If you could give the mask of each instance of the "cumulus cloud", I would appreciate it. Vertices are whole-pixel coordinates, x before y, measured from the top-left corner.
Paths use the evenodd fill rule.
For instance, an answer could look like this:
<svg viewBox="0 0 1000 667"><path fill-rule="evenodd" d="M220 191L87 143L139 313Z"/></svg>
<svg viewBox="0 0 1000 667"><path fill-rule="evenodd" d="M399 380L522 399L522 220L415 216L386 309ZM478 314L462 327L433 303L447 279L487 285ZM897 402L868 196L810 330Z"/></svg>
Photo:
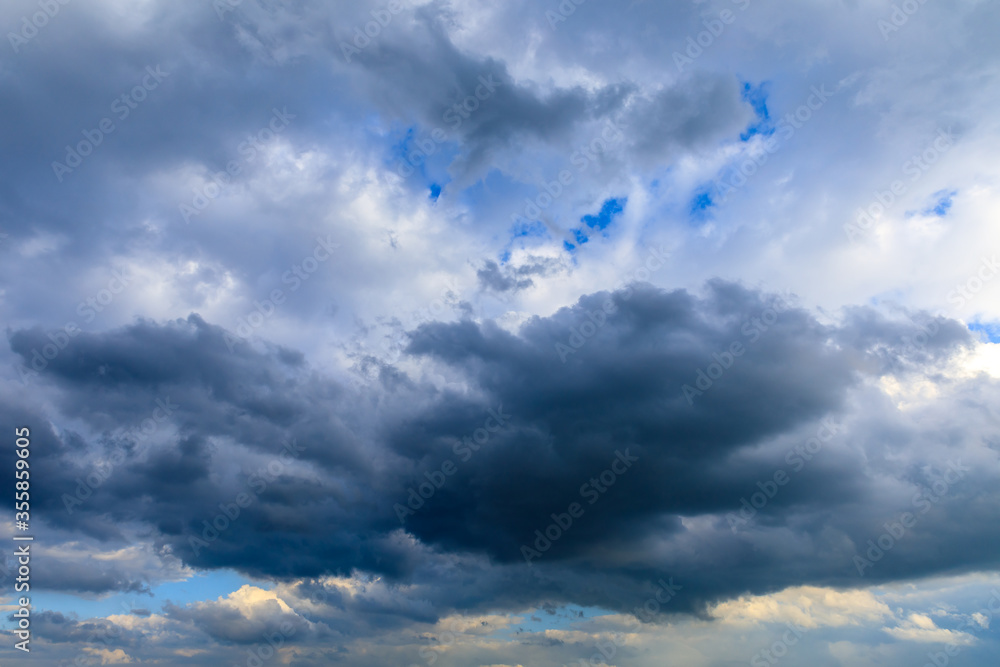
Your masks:
<svg viewBox="0 0 1000 667"><path fill-rule="evenodd" d="M310 370L299 354L278 346L257 350L242 342L230 352L225 331L195 316L161 325L146 321L104 334L79 334L45 370L45 381L58 391L60 411L88 426L75 457L67 435L57 437L37 500L55 524L85 530L107 516L154 530L156 547L189 567L231 567L256 576L311 576L358 570L380 574L402 588L426 576L426 561L454 568L450 555L473 558L486 575L481 596L447 600L451 592L438 591L443 604L466 609L534 604L552 600L627 610L632 589L667 572L686 583L675 609L697 609L716 597L822 581L857 582L852 559L879 538L881 521L891 521L924 488L923 504L941 506L921 521L870 574L883 579L991 563L978 527L963 533L951 527L953 548L930 559L919 545L988 492L989 474L965 464L951 494L932 491L951 458L923 458L927 440L946 423L917 424L894 409L881 416L862 407L877 380L907 360L908 369L960 351L969 339L943 320L933 356L911 354L897 341L908 328L876 312L849 311L840 326L824 325L789 300L717 280L701 296L636 284L620 292L592 294L548 317L534 317L513 334L490 322L425 323L410 333L406 356L413 370L386 369L378 383L359 396ZM176 432L157 443L125 450L123 463L81 504L66 512L65 492L115 440L104 434L110 424L137 422L159 396L170 396ZM972 463L992 456L976 436L956 442L951 455ZM584 512L548 546L541 534L576 501ZM817 462L800 448L830 418L836 426ZM40 329L12 332L11 344L28 363L28 350L45 339ZM742 498L769 486L772 499L747 522ZM985 379L946 387L954 410ZM777 469L796 480L777 495ZM265 554L250 548L263 534L270 547ZM479 446L483 423L496 432ZM592 579L587 590L573 584L578 576ZM434 491L426 501L416 491L423 484ZM379 416L365 407L378 396ZM442 373L452 378L443 386L432 379ZM726 574L706 574L706 561ZM829 518L809 529L817 512ZM903 460L888 450L911 451ZM143 503L123 503L138 493ZM629 567L616 565L627 552Z"/></svg>
<svg viewBox="0 0 1000 667"><path fill-rule="evenodd" d="M876 3L602 3L362 2L69 3L49 12L32 0L0 7L6 38L0 94L0 308L5 326L0 411L4 424L30 425L34 614L38 647L59 661L216 664L272 653L285 664L569 664L598 655L609 664L647 665L663 654L691 666L743 662L771 648L783 623L809 629L788 665L819 655L832 664L918 664L937 641L956 645L970 664L992 664L991 572L997 568L997 265L996 110L997 6L974 0L899 10ZM932 583L944 574L968 578L953 586ZM15 451L4 448L0 464L14 468Z"/></svg>

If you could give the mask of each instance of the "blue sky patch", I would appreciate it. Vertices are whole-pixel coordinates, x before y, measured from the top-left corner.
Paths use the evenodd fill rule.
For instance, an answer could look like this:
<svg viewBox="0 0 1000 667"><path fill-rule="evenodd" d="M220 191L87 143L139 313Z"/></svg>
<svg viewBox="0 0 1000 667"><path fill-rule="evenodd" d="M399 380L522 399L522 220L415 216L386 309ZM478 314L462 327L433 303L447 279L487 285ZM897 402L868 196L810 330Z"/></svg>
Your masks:
<svg viewBox="0 0 1000 667"><path fill-rule="evenodd" d="M948 213L952 206L954 196L957 195L957 190L943 190L934 194L936 203L924 211L924 215L934 215L938 217L944 217Z"/></svg>
<svg viewBox="0 0 1000 667"><path fill-rule="evenodd" d="M437 197L434 192L438 192L451 181L446 169L461 152L454 142L439 143L430 139L427 130L422 130L417 126L409 126L404 128L395 128L391 135L388 151L389 155L385 163L388 169L407 180L413 179L412 187L427 187L431 193L431 199L436 201Z"/></svg>
<svg viewBox="0 0 1000 667"><path fill-rule="evenodd" d="M550 629L563 630L572 630L576 624L584 622L588 619L611 615L613 612L596 607L587 607L571 604L554 608L538 609L529 614L523 614L520 623L509 625L498 631L498 635L506 637L516 637L523 632L543 632Z"/></svg>
<svg viewBox="0 0 1000 667"><path fill-rule="evenodd" d="M544 224L539 221L523 221L512 226L511 233L513 238L545 238L549 237L549 233Z"/></svg>
<svg viewBox="0 0 1000 667"><path fill-rule="evenodd" d="M226 596L247 584L267 589L266 584L249 578L228 569L201 572L184 581L164 582L153 588L149 594L118 592L102 597L86 598L56 591L40 591L31 597L39 608L58 609L63 613L76 613L82 620L114 614L128 614L131 608L143 608L155 613L162 613L163 603L168 600L175 604L187 604Z"/></svg>
<svg viewBox="0 0 1000 667"><path fill-rule="evenodd" d="M1000 487L984 467L1000 449L1000 392L964 382L966 359L948 352L955 333L989 364L1000 349L1000 252L988 203L971 212L958 194L991 196L1000 128L982 64L1000 59L1000 13L983 2L932 2L800 2L773 21L748 0L620 3L548 0L525 11L519 3L431 3L360 2L347 14L337 2L149 1L126 17L112 1L51 13L69 0L26 0L8 17L10 50L0 69L30 84L5 88L0 145L8 146L0 214L5 406L19 432L7 434L7 451L28 454L16 492L34 491L35 515L8 503L7 525L36 537L27 555L9 542L0 569L8 591L0 665L25 664L13 628L32 628L37 664L277 665L280 661L380 665L653 665L664 647L697 663L799 667L876 663L942 667L999 667L1000 571L988 543L1000 523ZM929 389L899 395L885 375ZM836 600L838 584L849 584L863 600ZM34 562L33 589L12 590ZM844 451L813 457L813 439ZM772 455L791 489L779 491Z"/></svg>
<svg viewBox="0 0 1000 667"><path fill-rule="evenodd" d="M709 217L709 210L716 205L710 191L709 186L703 186L695 192L690 203L689 212L691 218L700 221L704 220Z"/></svg>
<svg viewBox="0 0 1000 667"><path fill-rule="evenodd" d="M958 194L958 190L941 190L932 194L933 203L926 208L906 211L905 218L911 218L915 216L933 217L945 217L950 211L952 207L954 198Z"/></svg>
<svg viewBox="0 0 1000 667"><path fill-rule="evenodd" d="M499 257L500 263L505 264L509 261L511 254L511 249L518 239L551 239L551 235L547 227L541 221L532 221L521 218L519 221L512 225L509 231L510 238ZM521 247L525 245L522 240Z"/></svg>
<svg viewBox="0 0 1000 667"><path fill-rule="evenodd" d="M410 152L410 147L414 137L419 129L415 126L411 126L406 128L399 140L390 145L390 152L393 159L400 159L405 161Z"/></svg>
<svg viewBox="0 0 1000 667"><path fill-rule="evenodd" d="M581 218L581 222L585 223L589 227L593 229L604 230L612 222L614 218L622 213L627 202L627 197L609 199L603 202L601 209L597 215L586 215Z"/></svg>
<svg viewBox="0 0 1000 667"><path fill-rule="evenodd" d="M570 230L579 246L588 242L590 238L587 228L597 231L603 231L608 228L615 218L622 214L627 203L627 197L606 199L596 215L584 215L579 220L587 226ZM576 246L568 242L564 242L564 248L569 251L573 250Z"/></svg>
<svg viewBox="0 0 1000 667"><path fill-rule="evenodd" d="M968 329L973 332L979 334L980 340L996 344L1000 342L1000 322L975 322L968 324Z"/></svg>
<svg viewBox="0 0 1000 667"><path fill-rule="evenodd" d="M765 81L755 87L749 82L743 82L741 93L742 99L749 104L757 117L740 136L741 140L745 142L750 140L754 135L770 136L775 131L767 105L769 83Z"/></svg>

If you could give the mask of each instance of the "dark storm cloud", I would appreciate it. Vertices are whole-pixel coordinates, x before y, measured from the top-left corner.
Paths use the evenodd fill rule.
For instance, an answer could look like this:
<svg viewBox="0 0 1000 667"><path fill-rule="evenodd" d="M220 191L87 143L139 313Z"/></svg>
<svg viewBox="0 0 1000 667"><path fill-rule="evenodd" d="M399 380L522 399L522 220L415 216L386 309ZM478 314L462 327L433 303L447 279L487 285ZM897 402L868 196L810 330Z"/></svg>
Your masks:
<svg viewBox="0 0 1000 667"><path fill-rule="evenodd" d="M594 516L560 541L557 553L582 556L596 540L616 540L641 534L657 516L667 531L679 529L676 515L694 515L726 509L733 499L724 458L739 449L839 410L854 376L843 355L825 346L830 334L803 311L789 310L751 347L740 328L770 305L759 296L731 285L716 284L705 303L684 292L666 293L646 287L635 287L634 293L594 294L548 318L534 318L516 336L489 324L428 325L419 330L409 351L434 357L460 369L515 417L516 432L498 435L499 445L484 447L411 523L416 535L466 548L485 548L499 560L520 559L518 548L553 511L564 511L569 502L580 499L580 485L609 467L617 450L627 449L643 461L622 484L629 489L603 496ZM713 354L726 352L734 341L743 341L751 348L691 406L680 391L683 385L695 385L698 370L713 362ZM616 313L563 362L557 344L572 349L572 335L610 300Z"/></svg>
<svg viewBox="0 0 1000 667"><path fill-rule="evenodd" d="M121 640L122 629L109 621L104 620L80 621L73 617L54 611L38 611L32 618L33 630L41 637L53 643L84 643L93 642L96 637L116 638L112 645L126 645Z"/></svg>
<svg viewBox="0 0 1000 667"><path fill-rule="evenodd" d="M82 556L72 561L61 560L47 563L42 559L35 568L35 574L46 582L46 587L53 590L86 594L101 594L111 591L134 593L148 593L150 589L150 582L136 577L135 573L124 572L115 562L102 562L94 558Z"/></svg>
<svg viewBox="0 0 1000 667"><path fill-rule="evenodd" d="M863 310L850 311L843 326L824 325L786 300L716 280L703 297L636 284L621 292L592 294L550 316L531 318L515 335L489 322L427 323L411 333L409 356L457 374L474 391L456 394L387 368L381 386L356 395L313 373L296 354L277 348L226 347L225 332L195 316L161 325L145 321L120 330L76 336L44 373L61 415L85 423L98 436L40 431L47 442L36 499L47 523L115 542L122 537L106 521L151 526L158 544L195 567L232 567L258 576L317 576L323 573L378 572L388 581L434 588L432 608L399 604L375 615L420 618L452 608L483 609L560 601L630 610L647 582L669 574L685 584L675 609L696 609L708 599L806 582L857 583L850 558L880 524L909 502L910 485L932 483L918 465L935 437L949 429L945 415L920 430L889 406L875 406L893 419L856 407L866 380L885 372L885 358L906 356L900 339L921 329ZM885 579L984 566L996 560L983 533L994 519L973 508L985 497L989 473L976 470L871 575ZM847 423L820 460L765 507L746 531L733 532L723 517L786 463L785 452L815 434L821 420L830 416ZM113 427L140 421L164 394L178 405L162 438L128 449L124 463L68 517L61 498L114 442ZM586 512L529 568L520 548L576 501ZM405 523L406 538L394 508L449 459L457 469ZM619 451L638 460L591 506L579 490L612 466ZM478 451L463 449L493 409L510 418ZM934 354L943 355L968 341L950 321L939 321ZM681 390L719 359L727 369L689 402ZM24 360L46 337L37 329L11 332L11 346ZM204 528L233 507L239 493L252 493L253 500L213 538ZM476 590L439 585L440 572L478 570ZM951 440L955 455L968 454L984 421L966 418L971 433ZM987 380L977 380L965 390L969 406L988 401ZM876 473L898 480L901 491L891 498L869 476ZM947 525L951 547L917 550ZM88 587L129 588L128 582L94 580ZM294 457L279 458L283 441L302 448ZM893 447L906 452L913 464L901 465ZM708 516L697 531L683 521ZM263 474L274 460L283 462L275 475ZM737 341L745 352L726 360Z"/></svg>
<svg viewBox="0 0 1000 667"><path fill-rule="evenodd" d="M160 664L426 664L441 649L439 664L563 664L594 652L586 630L621 624L565 604L640 613L666 580L683 586L662 612L704 614L713 601L803 584L868 588L856 596L894 607L884 618L844 612L862 626L809 635L845 661L898 660L892 644L918 625L877 582L902 582L931 597L922 577L1000 568L999 388L987 352L958 320L878 306L813 311L865 298L870 288L931 308L984 231L970 221L990 192L963 183L990 151L948 155L885 216L877 254L828 244L844 217L890 186L920 133L955 122L987 147L994 99L981 74L995 47L995 11L927 7L884 41L875 23L889 12L856 3L775 3L407 2L382 23L389 0L204 0L200 2L11 0L0 7L0 24L18 31L21 20L58 4L58 13L21 48L0 51L0 309L9 345L0 358L37 371L23 385L15 368L0 385L0 423L30 426L35 654L44 662L156 662ZM755 119L742 85L777 118L800 104L809 85L857 80L840 113L822 114L744 192L748 204L687 216L697 185L757 148L739 136ZM655 278L688 291L633 284L623 291L590 293L638 245L666 243L677 261ZM301 265L318 236L344 248L282 309L264 307L287 268ZM562 236L603 201L625 197L633 214L584 247L563 251ZM668 632L640 633L608 663L644 663L707 627L690 620ZM702 661L723 664L773 627L719 624ZM180 213L230 161L242 171L190 221ZM944 188L965 193L944 218L901 217ZM131 277L98 319L86 319L77 305L111 291L112 270ZM279 113L291 122L251 159L241 146ZM722 280L690 287L719 274L796 289L804 303ZM436 151L412 177L397 178L400 154L429 145ZM538 611L521 629L473 614ZM929 613L945 629L959 616L950 594ZM224 330L258 315L268 323L239 341ZM379 33L348 59L343 48L371 26ZM703 53L681 69L672 57L696 41ZM940 251L921 272L908 269L930 242ZM739 19L719 30L710 27L724 4ZM279 657L270 642L283 624L293 629ZM352 358L371 382L348 388ZM84 330L63 343L59 327L72 319ZM0 466L14 470L14 448L0 446ZM466 627L451 634L440 620L454 613ZM949 312L957 318L990 319L963 306ZM11 640L3 664L23 663ZM253 583L230 593L234 572ZM93 148L76 167L66 153ZM904 511L918 519L897 535ZM971 661L995 647L969 647Z"/></svg>

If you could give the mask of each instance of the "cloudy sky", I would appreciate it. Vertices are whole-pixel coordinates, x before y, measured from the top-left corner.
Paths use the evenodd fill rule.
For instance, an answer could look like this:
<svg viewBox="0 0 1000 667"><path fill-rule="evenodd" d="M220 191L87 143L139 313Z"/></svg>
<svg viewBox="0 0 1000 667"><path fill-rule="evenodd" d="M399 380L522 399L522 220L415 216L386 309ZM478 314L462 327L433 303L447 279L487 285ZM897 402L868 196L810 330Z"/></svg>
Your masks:
<svg viewBox="0 0 1000 667"><path fill-rule="evenodd" d="M15 428L30 428L31 654L15 649L14 507L3 520L1 659L5 665L136 664L180 665L525 666L994 666L1000 649L1000 166L1000 5L983 0L607 1L11 0L0 5L0 322L0 412L6 435L0 463L14 488Z"/></svg>

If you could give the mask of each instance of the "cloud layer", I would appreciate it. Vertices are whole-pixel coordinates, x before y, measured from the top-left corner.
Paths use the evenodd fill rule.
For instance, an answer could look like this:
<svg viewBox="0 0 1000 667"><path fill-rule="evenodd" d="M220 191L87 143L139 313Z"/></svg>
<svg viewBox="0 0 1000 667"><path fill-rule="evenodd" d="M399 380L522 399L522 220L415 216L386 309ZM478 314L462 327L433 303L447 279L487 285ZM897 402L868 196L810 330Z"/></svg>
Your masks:
<svg viewBox="0 0 1000 667"><path fill-rule="evenodd" d="M689 3L275 2L260 0L53 3L19 0L0 7L6 38L0 68L0 309L5 327L0 409L5 424L31 427L34 634L45 659L100 663L471 664L661 664L663 654L690 665L742 664L787 651L787 665L919 664L950 645L970 664L991 664L997 519L997 259L997 6L977 0L949 3L803 2L790 6L747 0ZM4 664L27 662L8 646Z"/></svg>

